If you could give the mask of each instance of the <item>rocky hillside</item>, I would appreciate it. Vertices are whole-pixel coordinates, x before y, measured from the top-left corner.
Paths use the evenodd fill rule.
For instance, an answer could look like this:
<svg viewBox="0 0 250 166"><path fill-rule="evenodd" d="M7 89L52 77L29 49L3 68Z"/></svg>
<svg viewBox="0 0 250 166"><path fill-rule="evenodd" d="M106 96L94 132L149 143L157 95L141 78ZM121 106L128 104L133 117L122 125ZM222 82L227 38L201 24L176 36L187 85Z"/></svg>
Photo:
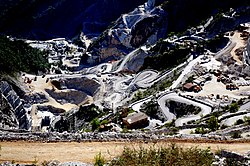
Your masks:
<svg viewBox="0 0 250 166"><path fill-rule="evenodd" d="M131 12L127 14L124 14L120 17L116 21L111 27L111 28L104 31L98 39L93 42L89 49L92 55L92 56L89 60L90 63L99 63L105 61L113 60L115 59L119 59L123 57L134 49L138 47L147 43L150 44L155 44L158 39L165 37L167 26L167 16L166 12L159 7L150 6L155 2L150 0L146 3L136 8Z"/></svg>
<svg viewBox="0 0 250 166"><path fill-rule="evenodd" d="M57 0L45 1L41 0L27 1L12 0L14 1L4 0L0 2L0 32L3 34L15 36L21 38L38 39L42 40L60 37L66 37L71 38L82 30L87 35L94 36L100 34L108 25L122 14L130 11L137 6L146 1L144 0L135 0L128 3L118 0L86 0L82 1L74 0Z"/></svg>
<svg viewBox="0 0 250 166"><path fill-rule="evenodd" d="M166 38L168 34L180 34L185 32L188 27L192 27L204 24L209 17L214 16L215 18L212 24L207 28L208 34L212 37L220 33L234 28L241 23L249 20L249 10L244 5L250 3L245 0L240 0L237 4L234 0L226 1L222 0L218 1L195 0L189 1L176 0L160 1L149 0L148 2L136 8L130 13L122 15L105 30L92 44L89 48L89 51L92 56L88 60L82 61L84 63L89 63L93 64L115 60L119 60L133 50L144 45L153 45L161 38ZM218 18L218 15L222 16L222 12L227 12L231 8L237 9L238 14L241 10L241 15L230 19L226 18Z"/></svg>

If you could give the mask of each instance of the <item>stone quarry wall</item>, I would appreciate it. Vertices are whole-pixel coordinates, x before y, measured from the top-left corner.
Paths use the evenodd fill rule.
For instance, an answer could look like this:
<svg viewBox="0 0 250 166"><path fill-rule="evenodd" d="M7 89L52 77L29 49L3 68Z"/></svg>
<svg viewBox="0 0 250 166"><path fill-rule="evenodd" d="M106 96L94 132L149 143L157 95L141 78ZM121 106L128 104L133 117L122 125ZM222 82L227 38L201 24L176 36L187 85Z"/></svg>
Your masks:
<svg viewBox="0 0 250 166"><path fill-rule="evenodd" d="M3 118L4 116L4 119L2 119L1 123L4 128L7 127L12 127L22 129L28 129L30 125L29 119L28 119L26 110L24 109L23 104L23 103L20 98L13 89L11 85L7 84L9 83L5 81L1 81L0 84L1 104L1 113Z"/></svg>
<svg viewBox="0 0 250 166"><path fill-rule="evenodd" d="M247 49L246 55L247 53L246 57L247 59L246 60L249 65L250 63L250 37L247 41L247 46L246 51Z"/></svg>

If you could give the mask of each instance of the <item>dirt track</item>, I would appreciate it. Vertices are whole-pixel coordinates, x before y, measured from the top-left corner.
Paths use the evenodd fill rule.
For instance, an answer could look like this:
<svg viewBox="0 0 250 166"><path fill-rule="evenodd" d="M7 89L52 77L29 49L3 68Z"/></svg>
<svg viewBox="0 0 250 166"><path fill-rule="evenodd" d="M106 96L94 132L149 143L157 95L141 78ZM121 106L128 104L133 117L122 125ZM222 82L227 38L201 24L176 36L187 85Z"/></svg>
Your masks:
<svg viewBox="0 0 250 166"><path fill-rule="evenodd" d="M80 143L74 142L68 143L64 142L52 143L28 142L20 141L18 142L0 142L2 148L0 152L0 163L4 161L14 161L17 163L33 163L37 160L39 164L44 161L55 160L59 160L60 162L73 161L79 161L87 163L92 163L96 154L100 152L104 155L106 159L110 159L120 154L125 146L130 146L134 147L143 146L155 146L157 147L162 146L166 146L171 142L165 142L142 144L144 143L107 142L84 142ZM250 150L250 142L244 143L195 143L179 142L175 143L184 147L193 147L197 146L201 148L206 148L210 147L213 152L219 149L224 149L237 152L242 154Z"/></svg>

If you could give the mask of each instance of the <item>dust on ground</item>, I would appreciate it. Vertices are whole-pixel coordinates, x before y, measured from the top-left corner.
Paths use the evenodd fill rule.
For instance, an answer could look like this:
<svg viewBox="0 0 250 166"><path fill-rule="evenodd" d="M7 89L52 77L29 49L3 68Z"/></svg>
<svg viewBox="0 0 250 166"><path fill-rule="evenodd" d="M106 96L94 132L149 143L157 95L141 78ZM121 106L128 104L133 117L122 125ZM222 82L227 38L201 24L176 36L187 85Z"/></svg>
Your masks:
<svg viewBox="0 0 250 166"><path fill-rule="evenodd" d="M120 142L83 142L79 143L75 142L69 142L47 143L35 142L19 141L16 142L0 142L1 148L0 155L0 162L9 161L13 161L17 163L40 163L44 161L57 160L61 162L73 161L77 161L87 163L93 163L96 155L101 152L105 159L109 160L122 153L124 147L131 147L136 148L141 147L159 147L168 146L172 141L153 143L142 143ZM214 152L221 149L237 152L242 154L250 150L250 142L242 143L210 143L188 142L176 142L176 144L181 146L185 148L194 147L205 149L209 147Z"/></svg>

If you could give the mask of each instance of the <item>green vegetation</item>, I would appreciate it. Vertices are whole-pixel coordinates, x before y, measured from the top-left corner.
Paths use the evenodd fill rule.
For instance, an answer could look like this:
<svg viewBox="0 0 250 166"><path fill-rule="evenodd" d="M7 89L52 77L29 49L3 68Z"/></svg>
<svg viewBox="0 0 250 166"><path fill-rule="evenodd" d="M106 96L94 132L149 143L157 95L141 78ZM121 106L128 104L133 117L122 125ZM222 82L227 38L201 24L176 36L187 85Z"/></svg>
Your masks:
<svg viewBox="0 0 250 166"><path fill-rule="evenodd" d="M244 118L243 118L246 125L250 125L250 117L248 116L244 116Z"/></svg>
<svg viewBox="0 0 250 166"><path fill-rule="evenodd" d="M234 125L237 125L244 124L244 120L242 119L238 119L235 123Z"/></svg>
<svg viewBox="0 0 250 166"><path fill-rule="evenodd" d="M35 156L33 162L32 160L32 165L38 165L38 161L37 156Z"/></svg>
<svg viewBox="0 0 250 166"><path fill-rule="evenodd" d="M22 41L18 40L14 40L14 41L11 40L6 37L0 36L0 73L5 74L13 74L21 71L31 73L38 73L36 72L41 71L45 72L47 68L48 70L49 68L49 64L47 60L47 53L31 47L26 43Z"/></svg>
<svg viewBox="0 0 250 166"><path fill-rule="evenodd" d="M162 40L159 40L156 45L156 46L151 49L152 55L145 58L144 63L141 69L141 70L148 69L154 69L160 71L173 68L186 60L190 52L190 49L186 47L182 47L178 45L173 45L169 43Z"/></svg>
<svg viewBox="0 0 250 166"><path fill-rule="evenodd" d="M167 165L188 165L205 166L209 166L211 165L213 161L213 157L209 149L204 150L196 148L183 148L179 147L174 144L172 144L167 147L163 147L157 148L156 147L146 148L140 147L139 149L125 148L124 149L122 154L121 155L110 162L109 165L114 166L128 166L126 165L135 166L139 165L142 166L149 166L156 165L154 166Z"/></svg>
<svg viewBox="0 0 250 166"><path fill-rule="evenodd" d="M96 131L94 130L99 129L101 123L100 122L98 118L93 119L91 122L90 122L92 127L92 131Z"/></svg>
<svg viewBox="0 0 250 166"><path fill-rule="evenodd" d="M131 102L131 103L142 99L147 97L151 95L155 95L156 93L160 91L164 91L167 88L171 86L173 81L177 79L179 76L179 72L178 74L175 70L172 77L171 77L161 81L154 84L149 88L147 88L147 89L143 91L139 90L135 94L130 102Z"/></svg>
<svg viewBox="0 0 250 166"><path fill-rule="evenodd" d="M136 101L140 100L146 97L142 92L143 91L138 90L140 91L137 91L134 95L132 100L133 102Z"/></svg>
<svg viewBox="0 0 250 166"><path fill-rule="evenodd" d="M218 1L214 0L213 1L187 0L164 0L166 1L162 1L156 2L157 5L161 5L162 9L166 11L168 14L168 22L172 23L168 25L168 31L171 32L177 32L184 31L189 27L194 27L198 25L202 22L204 23L206 19L210 17L212 14L216 18L215 21L219 21L221 17L221 13L227 11L231 8L235 8L241 6L248 6L250 1L246 0L237 1L233 0L222 0Z"/></svg>
<svg viewBox="0 0 250 166"><path fill-rule="evenodd" d="M229 111L230 113L234 113L238 111L239 109L239 105L236 103L232 103L229 107Z"/></svg>
<svg viewBox="0 0 250 166"><path fill-rule="evenodd" d="M165 104L170 110L170 111L176 115L176 118L179 118L186 115L191 114L199 114L197 113L201 112L201 108L199 107L197 107L191 104L182 103L172 100L167 100L166 99Z"/></svg>
<svg viewBox="0 0 250 166"><path fill-rule="evenodd" d="M99 107L93 104L92 104L88 106L80 106L79 110L76 114L75 116L79 119L83 119L87 122L89 122L96 118L103 116L105 114L101 109L100 111Z"/></svg>
<svg viewBox="0 0 250 166"><path fill-rule="evenodd" d="M95 156L95 161L94 166L103 166L105 164L105 160L101 153L99 153L99 154Z"/></svg>
<svg viewBox="0 0 250 166"><path fill-rule="evenodd" d="M231 136L231 138L238 139L236 138L241 138L241 134L238 132L234 132Z"/></svg>
<svg viewBox="0 0 250 166"><path fill-rule="evenodd" d="M219 124L217 119L213 114L207 122L208 126L208 127L211 131L215 131L219 128Z"/></svg>
<svg viewBox="0 0 250 166"><path fill-rule="evenodd" d="M195 134L204 134L208 133L208 130L203 127L199 127L195 129Z"/></svg>
<svg viewBox="0 0 250 166"><path fill-rule="evenodd" d="M175 123L176 119L173 119L172 121L164 124L161 128L164 127L169 127L167 128L174 127L175 127Z"/></svg>
<svg viewBox="0 0 250 166"><path fill-rule="evenodd" d="M153 99L143 105L142 112L146 113L149 117L156 119L160 119L158 115L159 106L156 100L157 99Z"/></svg>

